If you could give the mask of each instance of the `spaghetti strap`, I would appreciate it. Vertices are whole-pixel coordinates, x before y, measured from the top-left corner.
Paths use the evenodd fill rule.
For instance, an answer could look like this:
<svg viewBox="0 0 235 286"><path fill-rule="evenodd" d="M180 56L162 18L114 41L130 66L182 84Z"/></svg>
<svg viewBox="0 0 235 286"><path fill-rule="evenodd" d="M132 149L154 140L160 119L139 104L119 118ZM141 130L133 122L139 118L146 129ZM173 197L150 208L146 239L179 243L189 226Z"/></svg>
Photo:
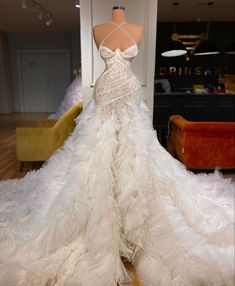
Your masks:
<svg viewBox="0 0 235 286"><path fill-rule="evenodd" d="M125 21L123 22L119 25L116 23L112 21L111 23L117 26L116 27L115 29L114 29L109 33L108 34L101 42L99 46L100 47L101 47L107 38L112 35L115 31L120 30L128 36L135 45L136 43L131 35L124 30L121 26L125 23L126 23Z"/></svg>
<svg viewBox="0 0 235 286"><path fill-rule="evenodd" d="M119 25L116 23L112 21L112 23L116 25L117 27L118 28L129 37L130 40L135 44L136 44L135 40L133 38L128 32L124 30L121 26L123 23L127 23L125 22L123 22Z"/></svg>

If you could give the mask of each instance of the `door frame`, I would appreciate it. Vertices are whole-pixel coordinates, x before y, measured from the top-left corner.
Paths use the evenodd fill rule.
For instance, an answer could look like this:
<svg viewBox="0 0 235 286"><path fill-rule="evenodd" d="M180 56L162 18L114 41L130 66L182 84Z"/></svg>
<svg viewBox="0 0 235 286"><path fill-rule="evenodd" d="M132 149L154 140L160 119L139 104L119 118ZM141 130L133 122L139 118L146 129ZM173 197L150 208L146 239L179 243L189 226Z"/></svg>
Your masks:
<svg viewBox="0 0 235 286"><path fill-rule="evenodd" d="M70 51L67 49L20 49L18 50L17 51L17 58L18 74L19 86L18 84L19 90L19 102L20 112L25 112L25 102L24 93L23 78L22 63L21 58L22 60L22 55L27 54L50 54L50 53L54 54L58 54L63 53L65 54L68 65L70 68L70 78L71 76L71 64Z"/></svg>

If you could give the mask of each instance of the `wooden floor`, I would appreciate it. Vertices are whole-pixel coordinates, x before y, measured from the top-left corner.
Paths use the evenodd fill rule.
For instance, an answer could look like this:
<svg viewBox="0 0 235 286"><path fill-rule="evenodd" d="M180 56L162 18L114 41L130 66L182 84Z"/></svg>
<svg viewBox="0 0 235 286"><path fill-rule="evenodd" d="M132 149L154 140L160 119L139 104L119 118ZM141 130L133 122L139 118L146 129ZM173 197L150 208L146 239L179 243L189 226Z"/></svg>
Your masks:
<svg viewBox="0 0 235 286"><path fill-rule="evenodd" d="M20 168L20 162L17 160L16 155L15 129L18 127L35 126L36 121L39 119L48 117L48 113L14 113L7 115L0 115L0 180L19 178L23 177L28 171L40 167L40 164L35 164L37 165L31 163L25 164L24 170L21 173ZM133 282L131 286L140 286L135 271L134 267L129 263L125 263L127 269L128 269L134 274L134 278Z"/></svg>

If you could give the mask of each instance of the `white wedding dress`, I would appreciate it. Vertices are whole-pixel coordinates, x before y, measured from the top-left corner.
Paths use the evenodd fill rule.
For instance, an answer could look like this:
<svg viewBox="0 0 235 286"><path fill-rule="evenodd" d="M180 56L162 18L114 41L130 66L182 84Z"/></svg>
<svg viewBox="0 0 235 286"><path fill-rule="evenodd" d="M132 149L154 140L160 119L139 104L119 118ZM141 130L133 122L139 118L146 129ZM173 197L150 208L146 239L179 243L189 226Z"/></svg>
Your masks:
<svg viewBox="0 0 235 286"><path fill-rule="evenodd" d="M79 102L82 102L81 80L81 78L80 73L72 82L69 86L66 91L65 96L62 102L61 102L57 111L49 116L48 118L57 120L58 119L73 105Z"/></svg>
<svg viewBox="0 0 235 286"><path fill-rule="evenodd" d="M117 49L113 51L101 44L99 52L106 64L106 69L96 82L94 96L77 120L77 126L62 148L51 157L40 170L29 172L23 179L2 181L0 185L0 220L0 286L106 286L129 285L130 279L120 257L124 257L135 265L140 280L143 286L234 286L234 235L233 228L234 186L229 179L225 179L217 172L211 175L201 174L196 175L188 171L159 144L151 123L146 106L143 101L140 83L131 71L130 62L138 54L138 45L134 44L124 51ZM117 26L114 30L120 29L126 34L123 26Z"/></svg>

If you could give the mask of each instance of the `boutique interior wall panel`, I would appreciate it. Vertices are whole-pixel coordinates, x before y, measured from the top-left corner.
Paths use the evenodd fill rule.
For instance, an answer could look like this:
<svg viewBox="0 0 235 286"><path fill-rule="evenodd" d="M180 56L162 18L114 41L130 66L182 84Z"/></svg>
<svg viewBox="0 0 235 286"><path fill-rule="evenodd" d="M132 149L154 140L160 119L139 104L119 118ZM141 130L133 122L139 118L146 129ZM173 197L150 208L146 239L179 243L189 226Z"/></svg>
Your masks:
<svg viewBox="0 0 235 286"><path fill-rule="evenodd" d="M4 114L9 113L13 111L13 107L12 88L11 72L10 63L10 55L8 37L6 33L2 32L0 32L0 114Z"/></svg>
<svg viewBox="0 0 235 286"><path fill-rule="evenodd" d="M9 33L9 38L10 52L12 75L13 87L14 109L15 112L25 112L21 100L20 90L21 90L20 84L19 71L20 66L19 65L19 59L18 57L19 51L34 50L43 50L41 51L50 50L68 50L72 58L70 57L71 66L75 62L72 50L77 47L72 47L72 33L59 33L55 34L51 33ZM72 80L72 68L69 75Z"/></svg>
<svg viewBox="0 0 235 286"><path fill-rule="evenodd" d="M110 0L81 0L81 44L82 78L82 85L84 102L86 104L92 95L95 82L103 71L105 67L103 60L99 56L97 48L94 42L92 32L93 26L99 24L111 21L112 7L116 5L123 5L126 9L126 21L144 26L144 34L142 42L139 49L139 53L132 63L132 69L140 81L143 88L145 99L152 115L153 105L153 98L155 59L156 34L157 22L157 0L122 0L118 1Z"/></svg>

